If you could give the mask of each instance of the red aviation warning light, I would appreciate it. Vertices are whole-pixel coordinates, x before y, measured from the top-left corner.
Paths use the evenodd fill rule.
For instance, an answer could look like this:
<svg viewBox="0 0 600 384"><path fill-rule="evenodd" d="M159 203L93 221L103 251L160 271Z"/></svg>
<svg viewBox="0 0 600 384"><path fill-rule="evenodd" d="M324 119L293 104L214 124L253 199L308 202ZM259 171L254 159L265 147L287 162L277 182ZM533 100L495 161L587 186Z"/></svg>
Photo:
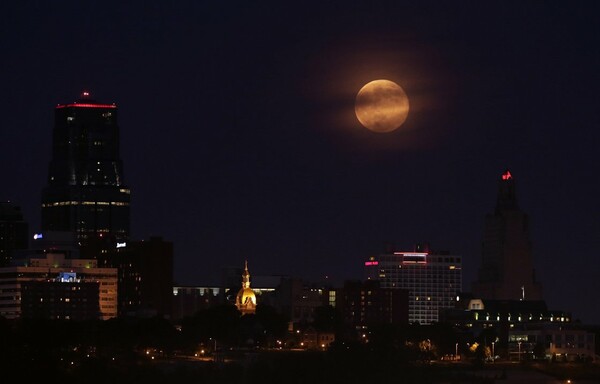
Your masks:
<svg viewBox="0 0 600 384"><path fill-rule="evenodd" d="M502 173L502 180L508 180L512 179L512 177L511 173L507 170L503 175Z"/></svg>

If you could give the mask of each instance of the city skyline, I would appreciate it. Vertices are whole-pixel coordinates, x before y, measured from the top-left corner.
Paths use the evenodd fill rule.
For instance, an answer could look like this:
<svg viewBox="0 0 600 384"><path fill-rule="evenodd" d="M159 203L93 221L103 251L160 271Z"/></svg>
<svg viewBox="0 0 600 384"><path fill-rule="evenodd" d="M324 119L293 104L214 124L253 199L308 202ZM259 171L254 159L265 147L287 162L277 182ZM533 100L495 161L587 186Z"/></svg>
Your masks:
<svg viewBox="0 0 600 384"><path fill-rule="evenodd" d="M0 44L7 57L2 63L2 125L0 201L9 200L20 206L32 233L41 228L41 197L51 157L54 106L75 101L85 89L97 100L118 105L124 178L131 189L131 239L142 240L156 235L174 243L175 279L178 284L211 283L221 266L238 266L248 258L254 275L283 274L336 281L363 277L364 261L392 243L400 250L410 250L415 243L428 242L434 250L446 250L463 258L463 289L468 291L480 265L485 215L494 210L498 178L508 168L516 181L519 206L529 217L535 270L550 308L568 311L586 323L600 323L600 313L581 293L596 292L600 265L596 255L600 238L596 146L599 140L595 69L598 59L597 16L583 4L504 2L484 4L336 3L296 6L266 2L261 4L133 3L72 4L60 2L49 4L4 4L5 25ZM380 135L361 127L353 113L354 98L364 83L386 77L404 87L412 107L402 128Z"/></svg>

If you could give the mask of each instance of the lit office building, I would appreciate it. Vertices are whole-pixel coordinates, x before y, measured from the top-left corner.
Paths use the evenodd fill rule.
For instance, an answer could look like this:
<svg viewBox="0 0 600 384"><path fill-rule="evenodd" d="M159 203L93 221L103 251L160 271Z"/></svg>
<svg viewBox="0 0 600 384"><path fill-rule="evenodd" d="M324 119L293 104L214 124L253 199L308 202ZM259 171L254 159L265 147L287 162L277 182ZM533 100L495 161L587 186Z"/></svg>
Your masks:
<svg viewBox="0 0 600 384"><path fill-rule="evenodd" d="M412 252L396 252L370 257L365 263L366 278L370 280L379 280L381 288L391 288L404 289L409 292L408 311L408 323L429 324L438 322L441 310L454 307L456 299L462 288L462 267L461 257L444 252L430 252L428 246L419 246Z"/></svg>

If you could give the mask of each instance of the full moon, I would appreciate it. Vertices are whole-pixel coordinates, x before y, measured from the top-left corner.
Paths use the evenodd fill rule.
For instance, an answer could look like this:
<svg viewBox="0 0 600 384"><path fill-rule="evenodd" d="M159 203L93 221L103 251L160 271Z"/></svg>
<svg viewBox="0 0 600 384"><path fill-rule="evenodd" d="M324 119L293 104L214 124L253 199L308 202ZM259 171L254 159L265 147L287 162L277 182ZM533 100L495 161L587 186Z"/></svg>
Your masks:
<svg viewBox="0 0 600 384"><path fill-rule="evenodd" d="M374 132L384 133L393 131L400 127L405 121L408 115L409 109L409 101L407 96L403 89L396 83L388 80L381 79L372 81L363 86L357 94L355 102L355 111L358 121L365 127Z"/></svg>

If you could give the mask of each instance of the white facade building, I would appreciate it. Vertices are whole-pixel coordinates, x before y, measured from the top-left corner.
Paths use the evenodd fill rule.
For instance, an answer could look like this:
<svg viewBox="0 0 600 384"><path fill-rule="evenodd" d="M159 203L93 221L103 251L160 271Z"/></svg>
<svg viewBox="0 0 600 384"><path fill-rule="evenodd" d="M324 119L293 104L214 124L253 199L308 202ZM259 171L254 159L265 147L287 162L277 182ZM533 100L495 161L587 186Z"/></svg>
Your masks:
<svg viewBox="0 0 600 384"><path fill-rule="evenodd" d="M418 252L396 252L370 257L365 263L366 278L370 280L379 280L382 288L394 288L405 289L409 291L409 323L428 324L439 322L439 311L446 308L454 308L457 295L462 291L462 264L460 256L438 253L430 253L428 247L417 247Z"/></svg>
<svg viewBox="0 0 600 384"><path fill-rule="evenodd" d="M30 257L24 265L0 268L0 315L8 319L20 318L22 314L22 302L23 288L28 282L69 283L98 283L99 299L99 319L106 320L117 316L117 268L97 268L97 260L85 259L67 259L63 254L49 253L40 257ZM57 300L68 300L70 297L58 297ZM68 276L68 281L63 280Z"/></svg>

